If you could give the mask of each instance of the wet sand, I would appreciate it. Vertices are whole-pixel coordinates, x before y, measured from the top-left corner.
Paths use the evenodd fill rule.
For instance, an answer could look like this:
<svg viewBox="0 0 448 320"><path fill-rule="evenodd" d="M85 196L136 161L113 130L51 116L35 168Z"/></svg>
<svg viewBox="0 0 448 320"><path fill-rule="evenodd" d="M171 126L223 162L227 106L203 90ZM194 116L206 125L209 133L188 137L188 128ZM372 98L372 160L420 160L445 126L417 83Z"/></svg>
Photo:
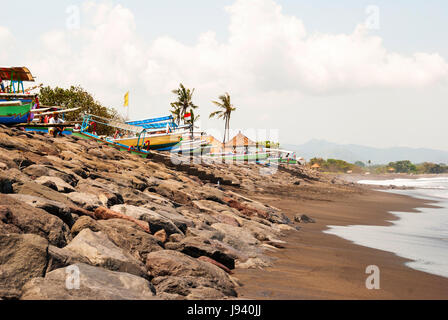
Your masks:
<svg viewBox="0 0 448 320"><path fill-rule="evenodd" d="M273 267L262 270L236 270L235 275L245 284L239 290L239 297L249 299L278 299L285 300L308 299L448 299L448 279L408 268L404 264L407 260L390 253L357 245L336 236L323 233L329 225L387 225L397 217L387 212L392 211L414 212L416 207L434 206L434 203L405 196L385 193L371 190L365 187L360 189L352 188L340 189L317 184L317 185L293 187L287 191L281 190L259 193L250 193L251 197L264 201L282 210L292 219L296 213L306 214L316 220L316 224L298 224L302 229L298 232L290 232L283 240L287 241L285 248L270 254L277 259ZM380 290L366 290L365 282L368 276L365 272L368 265L377 265L380 269Z"/></svg>

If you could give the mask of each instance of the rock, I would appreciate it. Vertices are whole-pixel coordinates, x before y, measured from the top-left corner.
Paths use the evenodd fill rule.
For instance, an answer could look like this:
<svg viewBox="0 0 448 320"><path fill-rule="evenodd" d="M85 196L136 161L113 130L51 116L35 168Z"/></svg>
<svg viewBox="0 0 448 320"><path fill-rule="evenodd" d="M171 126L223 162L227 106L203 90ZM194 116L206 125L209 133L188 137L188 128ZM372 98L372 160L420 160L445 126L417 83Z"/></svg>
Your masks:
<svg viewBox="0 0 448 320"><path fill-rule="evenodd" d="M164 180L156 187L151 187L148 191L153 191L177 203L182 204L186 204L190 203L192 199L192 195L187 193L180 189L184 189L184 184L180 182L172 180Z"/></svg>
<svg viewBox="0 0 448 320"><path fill-rule="evenodd" d="M78 235L83 229L89 229L94 232L97 232L102 230L102 229L98 222L90 217L86 216L81 216L72 227L71 230L71 234L74 236Z"/></svg>
<svg viewBox="0 0 448 320"><path fill-rule="evenodd" d="M92 194L76 192L72 192L67 194L67 197L74 203L84 209L90 211L94 210L103 205L103 204L96 195Z"/></svg>
<svg viewBox="0 0 448 320"><path fill-rule="evenodd" d="M44 276L47 264L47 254L48 242L41 237L31 234L10 234L0 235L0 297L9 299L20 297L22 286L31 278Z"/></svg>
<svg viewBox="0 0 448 320"><path fill-rule="evenodd" d="M43 165L32 165L24 169L23 172L33 178L36 178L44 176L58 177L67 183L74 185L76 184L78 180L74 174L72 174L69 170L65 169L57 169L54 167L50 167Z"/></svg>
<svg viewBox="0 0 448 320"><path fill-rule="evenodd" d="M315 223L315 220L311 218L306 215L302 215L298 214L294 217L295 222L302 223Z"/></svg>
<svg viewBox="0 0 448 320"><path fill-rule="evenodd" d="M165 243L167 240L167 235L164 229L162 229L158 231L154 234L154 238L155 237L158 239L163 243Z"/></svg>
<svg viewBox="0 0 448 320"><path fill-rule="evenodd" d="M128 273L108 271L102 268L90 266L85 264L75 264L65 268L55 270L46 274L45 278L35 278L28 282L23 288L22 300L150 300L157 299L153 285L143 278ZM74 288L69 290L67 287L67 276L75 272L79 274L79 289ZM76 281L69 282L70 285L77 285Z"/></svg>
<svg viewBox="0 0 448 320"><path fill-rule="evenodd" d="M28 204L36 208L42 209L51 214L59 218L67 224L71 228L74 223L74 219L68 206L60 202L54 201L39 197L21 194L11 194L10 197Z"/></svg>
<svg viewBox="0 0 448 320"><path fill-rule="evenodd" d="M100 231L107 235L110 240L118 247L126 251L136 258L145 263L147 254L154 251L162 250L163 243L153 236L143 231L133 223L125 220L116 219L96 221L86 216L80 217L73 227L71 231L74 236L84 229L89 229L95 232Z"/></svg>
<svg viewBox="0 0 448 320"><path fill-rule="evenodd" d="M171 234L169 237L169 241L172 242L176 243L181 241L184 237L180 234Z"/></svg>
<svg viewBox="0 0 448 320"><path fill-rule="evenodd" d="M55 189L51 187L52 185L56 186L56 191L64 193L74 192L75 190L71 185L67 183L59 177L42 176L34 180L36 183L44 185L53 189Z"/></svg>
<svg viewBox="0 0 448 320"><path fill-rule="evenodd" d="M227 291L227 295L221 290L216 288L216 283L211 280L194 277L165 277L157 277L152 281L155 286L159 296L162 297L166 294L176 297L182 297L189 300L208 300L212 299L216 300L225 298L227 296L235 297L237 292Z"/></svg>
<svg viewBox="0 0 448 320"><path fill-rule="evenodd" d="M179 287L179 281L183 282L190 281L190 285L184 283L181 287L190 288L196 286L210 287L219 291L228 296L237 296L232 282L226 272L212 264L195 259L176 251L166 250L150 253L147 258L147 266L155 278L153 281L157 289L166 292L186 295L186 292L164 290L159 287L164 283L164 287L169 287L169 283ZM173 284L172 277L177 277ZM164 278L157 280L157 277L168 277Z"/></svg>
<svg viewBox="0 0 448 320"><path fill-rule="evenodd" d="M47 239L52 245L59 247L64 247L71 238L68 226L66 226L62 220L52 215L41 209L35 208L23 202L6 195L0 193L0 212L3 212L4 219L0 220L0 230L9 230L14 229L16 233L35 234Z"/></svg>
<svg viewBox="0 0 448 320"><path fill-rule="evenodd" d="M146 262L147 255L152 252L162 250L163 243L158 239L148 233L143 231L133 223L125 220L117 219L110 220L97 221L101 228L102 232L106 234L113 243L122 249L128 252L144 263Z"/></svg>
<svg viewBox="0 0 448 320"><path fill-rule="evenodd" d="M231 270L222 264L214 260L209 257L205 256L202 256L198 258L198 260L210 263L216 266L217 266L225 271L229 274L233 273L231 271Z"/></svg>
<svg viewBox="0 0 448 320"><path fill-rule="evenodd" d="M21 171L15 168L11 168L2 172L3 175L11 180L15 183L19 182L23 184L29 182L33 182L33 181L29 176L25 174Z"/></svg>
<svg viewBox="0 0 448 320"><path fill-rule="evenodd" d="M179 242L165 245L165 248L174 250L179 251L192 257L197 258L204 256L210 257L211 259L215 260L224 265L229 269L235 269L235 259L229 255L212 244L208 239L200 237L186 237Z"/></svg>
<svg viewBox="0 0 448 320"><path fill-rule="evenodd" d="M74 203L64 194L62 194L43 185L33 182L28 182L23 184L17 184L17 183L13 185L14 193L19 194L24 194L44 198L62 203L73 207Z"/></svg>
<svg viewBox="0 0 448 320"><path fill-rule="evenodd" d="M140 228L149 233L150 231L150 226L148 226L146 222L145 224L144 222L127 215L108 209L104 207L100 207L95 210L95 211L94 215L96 219L104 220L115 219L120 219L127 220L133 222L140 227Z"/></svg>
<svg viewBox="0 0 448 320"><path fill-rule="evenodd" d="M121 213L122 214L139 220L146 221L149 223L150 232L153 234L160 230L164 229L168 235L175 233L183 234L183 232L170 220L158 213L146 208L138 207L130 205L116 205L110 209Z"/></svg>
<svg viewBox="0 0 448 320"><path fill-rule="evenodd" d="M79 263L89 264L90 262L88 259L66 248L58 248L49 244L48 251L49 261L45 272L48 272L74 264Z"/></svg>
<svg viewBox="0 0 448 320"><path fill-rule="evenodd" d="M107 185L106 185L94 180L88 179L87 180L83 180L79 182L76 188L78 192L86 193L95 194L101 202L103 206L110 207L117 204L122 204L124 200L122 196L118 191L111 188Z"/></svg>
<svg viewBox="0 0 448 320"><path fill-rule="evenodd" d="M94 232L89 229L84 229L64 248L88 259L91 265L103 267L112 271L117 271L130 273L139 276L146 276L143 264L137 260L132 256L118 247L113 243L109 239L103 232Z"/></svg>
<svg viewBox="0 0 448 320"><path fill-rule="evenodd" d="M0 172L0 193L7 193L5 194L13 193L13 183L16 181L10 177L2 172L1 174Z"/></svg>

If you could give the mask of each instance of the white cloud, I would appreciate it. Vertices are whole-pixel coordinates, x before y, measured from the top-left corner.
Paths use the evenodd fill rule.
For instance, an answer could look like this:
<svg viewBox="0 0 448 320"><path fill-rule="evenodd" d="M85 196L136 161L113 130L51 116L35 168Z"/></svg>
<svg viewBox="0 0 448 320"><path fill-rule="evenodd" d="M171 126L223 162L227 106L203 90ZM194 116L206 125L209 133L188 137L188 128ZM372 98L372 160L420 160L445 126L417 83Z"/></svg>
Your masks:
<svg viewBox="0 0 448 320"><path fill-rule="evenodd" d="M281 7L272 0L237 0L225 10L230 14L229 37L225 42L218 41L214 32L204 32L194 45L187 45L174 38L162 36L150 42L139 35L133 13L125 7L108 3L99 4L92 2L83 3L81 14L81 28L77 30L54 30L41 35L39 46L30 53L30 69L43 81L52 85L62 85L81 84L106 104L113 105L121 101L123 93L130 89L139 89L141 93L140 102L153 98L158 102L171 100L171 90L181 82L196 88L198 93L206 97L205 102L228 90L242 101L249 103L248 107L256 107L260 104L254 98L275 97L279 103L304 94L322 95L361 89L394 88L411 88L429 86L448 79L448 63L436 53L416 53L410 56L388 51L383 45L381 38L372 35L360 25L350 34L308 34L302 22L298 18L284 14ZM9 30L0 27L0 39L12 39Z"/></svg>
<svg viewBox="0 0 448 320"><path fill-rule="evenodd" d="M13 49L14 49L15 42L13 36L10 31L10 30L4 27L0 26L0 41L1 45L0 54L0 61L7 61L11 57ZM4 66L4 64L0 62L0 65Z"/></svg>

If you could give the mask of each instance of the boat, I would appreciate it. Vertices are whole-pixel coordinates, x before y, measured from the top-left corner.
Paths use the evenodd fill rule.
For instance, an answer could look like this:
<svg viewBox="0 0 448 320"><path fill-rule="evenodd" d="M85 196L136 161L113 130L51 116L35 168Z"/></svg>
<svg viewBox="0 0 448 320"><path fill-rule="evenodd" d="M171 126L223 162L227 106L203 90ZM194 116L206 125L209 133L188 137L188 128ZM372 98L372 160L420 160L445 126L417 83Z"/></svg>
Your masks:
<svg viewBox="0 0 448 320"><path fill-rule="evenodd" d="M163 133L173 135L177 135L181 134L181 138L176 144L156 149L160 151L168 151L185 155L199 155L208 154L210 151L210 146L203 135L203 133L190 132L191 126L189 125L184 125L180 126L174 122L174 118L170 115L161 117L138 120L127 121L126 124L138 126L147 130L150 135Z"/></svg>
<svg viewBox="0 0 448 320"><path fill-rule="evenodd" d="M8 125L29 122L33 119L32 109L39 107L38 99L36 94L31 94L29 88L27 91L24 87L24 82L34 82L34 78L28 68L24 67L0 67L0 123Z"/></svg>
<svg viewBox="0 0 448 320"><path fill-rule="evenodd" d="M118 121L88 114L83 117L83 122L79 130L73 130L73 135L79 137L96 140L115 147L121 150L129 151L143 156L147 156L151 150L157 150L159 151L168 150L180 142L182 138L182 132L172 133L161 133L148 131L147 129ZM102 124L116 129L115 136L97 135L95 129L91 127L97 124ZM123 133L127 133L128 137L118 137L120 132Z"/></svg>
<svg viewBox="0 0 448 320"><path fill-rule="evenodd" d="M212 153L208 155L209 158L215 160L222 161L220 160L226 161L247 162L254 162L268 159L268 153L264 152L248 153L242 153L238 154L230 152L226 152L228 153Z"/></svg>
<svg viewBox="0 0 448 320"><path fill-rule="evenodd" d="M267 152L269 156L267 160L267 161L271 163L286 164L299 164L299 162L296 155L296 152L292 151L277 149L273 149L267 148L266 151Z"/></svg>

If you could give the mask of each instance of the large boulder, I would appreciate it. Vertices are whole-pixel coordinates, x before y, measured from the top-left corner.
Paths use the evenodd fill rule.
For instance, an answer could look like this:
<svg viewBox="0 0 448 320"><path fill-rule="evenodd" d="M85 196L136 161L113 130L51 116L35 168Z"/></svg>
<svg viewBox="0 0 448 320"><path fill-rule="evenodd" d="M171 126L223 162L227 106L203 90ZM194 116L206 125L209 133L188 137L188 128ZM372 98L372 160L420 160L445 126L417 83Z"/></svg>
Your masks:
<svg viewBox="0 0 448 320"><path fill-rule="evenodd" d="M111 208L111 210L115 211L136 219L139 220L145 221L149 223L150 230L153 234L162 229L166 231L168 235L175 233L183 233L171 220L156 212L146 208L129 205L116 205Z"/></svg>
<svg viewBox="0 0 448 320"><path fill-rule="evenodd" d="M123 198L121 194L114 188L107 185L91 179L87 179L79 182L76 188L79 192L83 193L87 193L96 195L99 199L103 206L109 207L114 205L123 203Z"/></svg>
<svg viewBox="0 0 448 320"><path fill-rule="evenodd" d="M167 198L176 203L183 204L187 204L191 202L191 200L196 198L184 190L184 184L180 182L173 180L164 180L156 187L150 187L149 190L156 193L161 195L166 198Z"/></svg>
<svg viewBox="0 0 448 320"><path fill-rule="evenodd" d="M235 288L234 284L229 277L227 273L218 267L210 263L198 260L176 251L166 250L148 253L146 265L155 279L158 277L169 277L162 281L156 281L157 285L161 285L165 281L170 281L170 277L176 277L176 281L180 278L193 280L191 287L206 286L217 290L228 296L236 296ZM182 295L186 295L185 292L167 292L172 293L176 293ZM163 289L160 291L167 291Z"/></svg>
<svg viewBox="0 0 448 320"><path fill-rule="evenodd" d="M163 276L154 278L152 282L156 288L157 292L162 296L164 294L177 295L189 300L214 300L223 299L227 296L236 297L236 292L231 288L220 288L213 280L195 277L187 276L182 277L178 276Z"/></svg>
<svg viewBox="0 0 448 320"><path fill-rule="evenodd" d="M24 194L44 198L62 203L70 206L75 204L69 199L68 199L66 195L58 192L46 186L33 182L29 182L22 184L16 183L13 185L14 193L19 194Z"/></svg>
<svg viewBox="0 0 448 320"><path fill-rule="evenodd" d="M77 205L86 210L90 210L91 211L103 205L103 204L100 200L97 195L88 193L72 192L67 194L67 197L73 202Z"/></svg>
<svg viewBox="0 0 448 320"><path fill-rule="evenodd" d="M48 259L47 254L48 242L41 237L31 234L0 234L0 298L17 298L20 296L22 287L31 278L44 276Z"/></svg>
<svg viewBox="0 0 448 320"><path fill-rule="evenodd" d="M34 180L36 183L41 184L56 190L56 191L64 193L74 192L75 190L72 186L60 178L55 176L52 177L48 176L42 176Z"/></svg>
<svg viewBox="0 0 448 320"><path fill-rule="evenodd" d="M23 288L22 300L149 300L158 299L155 295L155 290L151 283L140 277L127 273L110 271L105 269L84 264L75 264L65 268L55 270L46 274L45 278L35 278L28 282ZM77 287L76 277L73 282L68 282L69 286L67 286L67 276L79 274L79 290Z"/></svg>
<svg viewBox="0 0 448 320"><path fill-rule="evenodd" d="M53 245L60 247L64 247L71 238L68 226L59 218L41 209L32 207L24 202L15 199L7 195L0 194L0 214L3 218L0 221L0 233L3 230L13 229L13 232L19 233L36 234L48 240Z"/></svg>
<svg viewBox="0 0 448 320"><path fill-rule="evenodd" d="M63 203L46 199L46 198L39 197L22 194L12 194L8 196L23 202L36 208L42 209L49 213L58 217L63 221L71 228L74 223L74 219L72 215L71 216L71 211L69 207Z"/></svg>
<svg viewBox="0 0 448 320"><path fill-rule="evenodd" d="M146 271L143 264L131 255L117 246L102 232L94 232L89 229L84 229L64 248L88 259L91 265L103 267L113 271L127 272L139 276L147 276Z"/></svg>
<svg viewBox="0 0 448 320"><path fill-rule="evenodd" d="M35 164L37 165L32 165L23 170L24 173L35 179L39 177L46 176L58 177L67 183L74 185L77 183L78 179L73 173L66 169L57 169L54 167L43 165L39 165Z"/></svg>
<svg viewBox="0 0 448 320"><path fill-rule="evenodd" d="M50 245L48 247L48 257L49 259L47 267L46 272L49 272L61 268L74 264L79 263L89 264L90 262L86 257L82 256L77 253L66 248L60 248Z"/></svg>
<svg viewBox="0 0 448 320"><path fill-rule="evenodd" d="M113 243L122 249L128 252L145 264L147 256L151 252L163 250L161 241L155 237L143 231L132 222L119 219L112 219L110 220L106 220L98 221L98 225L100 226L102 232L106 234Z"/></svg>
<svg viewBox="0 0 448 320"><path fill-rule="evenodd" d="M168 249L179 251L192 257L197 258L204 256L210 257L230 269L235 269L235 261L234 257L228 254L224 251L212 244L208 239L200 237L187 237L178 242L174 242L168 243L164 246Z"/></svg>

